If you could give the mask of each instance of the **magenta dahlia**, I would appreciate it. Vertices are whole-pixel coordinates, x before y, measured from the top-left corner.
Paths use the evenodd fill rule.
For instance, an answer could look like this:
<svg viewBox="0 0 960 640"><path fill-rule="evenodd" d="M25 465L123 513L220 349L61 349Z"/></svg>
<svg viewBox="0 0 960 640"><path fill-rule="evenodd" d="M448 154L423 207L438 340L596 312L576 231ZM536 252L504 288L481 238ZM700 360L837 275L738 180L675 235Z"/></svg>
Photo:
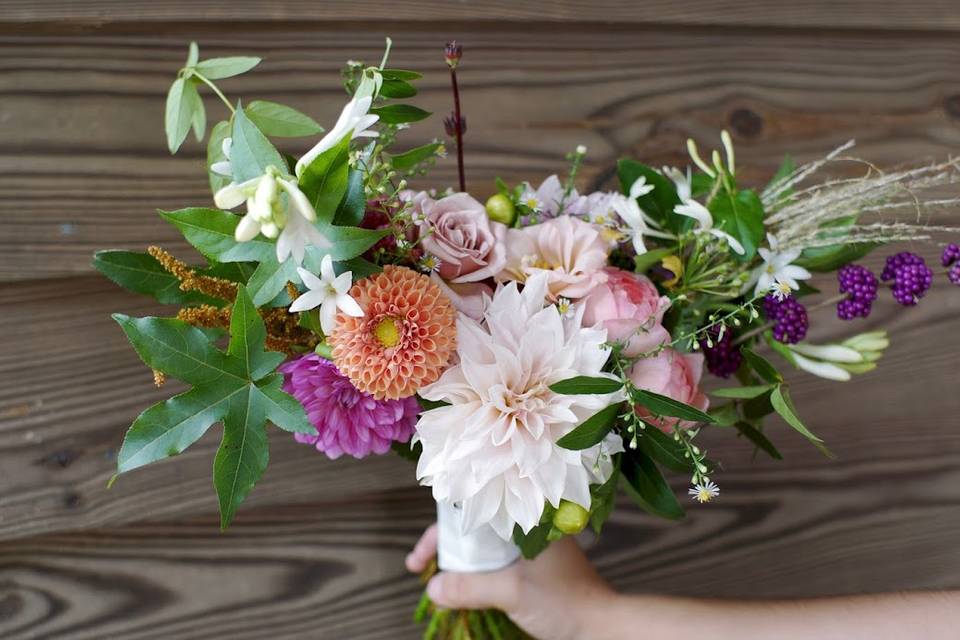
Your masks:
<svg viewBox="0 0 960 640"><path fill-rule="evenodd" d="M406 442L411 438L420 408L417 401L413 396L397 400L377 400L370 394L359 391L346 376L342 375L333 363L311 353L286 363L278 369L285 375L283 390L295 397L305 408L308 418L316 429L316 434L294 434L298 442L313 445L333 460L346 453L356 458L362 458L372 453L381 454L388 452L393 441Z"/></svg>

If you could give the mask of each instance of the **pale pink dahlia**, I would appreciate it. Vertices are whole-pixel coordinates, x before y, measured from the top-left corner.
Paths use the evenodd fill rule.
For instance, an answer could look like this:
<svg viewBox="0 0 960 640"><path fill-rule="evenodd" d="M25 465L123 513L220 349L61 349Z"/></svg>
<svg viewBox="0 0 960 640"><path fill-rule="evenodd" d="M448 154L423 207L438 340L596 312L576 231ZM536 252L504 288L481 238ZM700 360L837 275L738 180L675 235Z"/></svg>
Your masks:
<svg viewBox="0 0 960 640"><path fill-rule="evenodd" d="M346 453L356 458L362 458L372 453L381 454L388 452L393 441L407 442L412 435L420 408L414 397L397 400L377 400L372 395L357 390L347 377L341 374L333 363L311 353L286 363L278 369L285 375L283 390L294 396L305 408L308 418L317 430L316 434L294 434L298 442L313 445L333 460Z"/></svg>

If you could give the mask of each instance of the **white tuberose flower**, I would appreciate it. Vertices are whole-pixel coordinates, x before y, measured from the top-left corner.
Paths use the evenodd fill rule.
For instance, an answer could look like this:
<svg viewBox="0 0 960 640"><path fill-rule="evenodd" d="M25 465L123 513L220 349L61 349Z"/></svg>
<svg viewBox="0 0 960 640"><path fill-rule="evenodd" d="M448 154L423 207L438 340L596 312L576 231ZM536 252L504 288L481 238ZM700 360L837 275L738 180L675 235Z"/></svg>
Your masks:
<svg viewBox="0 0 960 640"><path fill-rule="evenodd" d="M232 165L230 160L232 145L232 137L225 137L221 144L222 153L225 159L211 164L210 167L210 171L223 177L232 178Z"/></svg>
<svg viewBox="0 0 960 640"><path fill-rule="evenodd" d="M611 454L623 449L617 435L583 451L573 451L557 446L557 440L604 407L621 400L620 395L559 395L548 389L550 384L579 375L610 376L601 372L609 354L605 330L581 327L582 310L566 321L554 305L545 306L547 274L533 274L527 280L522 292L514 281L500 288L486 306L482 325L461 313L458 318L458 363L447 369L438 381L420 390L423 398L451 403L421 414L415 438L424 446L416 472L422 484L432 486L435 500L461 504L464 533L489 523L502 538L509 539L516 524L527 533L539 522L546 500L556 507L562 498L590 509L590 484L602 483L612 474Z"/></svg>
<svg viewBox="0 0 960 640"><path fill-rule="evenodd" d="M791 290L799 290L798 280L803 280L811 278L812 274L804 268L792 264L801 254L801 249L793 249L781 252L778 251L778 240L771 234L766 234L770 248L759 248L758 252L765 263L758 267L754 272L750 282L756 282L754 292L758 296L761 292L776 289L781 293L786 286Z"/></svg>
<svg viewBox="0 0 960 640"><path fill-rule="evenodd" d="M352 132L352 138L363 137L377 137L379 132L367 130L379 120L379 116L368 114L373 97L368 94L364 97L354 97L344 107L334 127L312 148L298 160L295 169L296 176L301 176L305 168L322 153L337 145L346 135Z"/></svg>
<svg viewBox="0 0 960 640"><path fill-rule="evenodd" d="M668 167L663 167L662 172L675 183L677 194L682 203L675 206L674 213L693 218L697 223L697 231L707 233L725 241L734 252L743 255L745 250L741 243L731 235L719 229L714 228L714 223L711 212L703 205L692 198L692 184L689 167L686 176L676 168Z"/></svg>
<svg viewBox="0 0 960 640"><path fill-rule="evenodd" d="M612 208L627 226L626 234L631 240L636 253L641 255L647 252L643 240L644 236L664 238L672 238L672 235L654 228L655 223L647 217L637 202L637 198L651 192L655 187L646 183L646 178L642 176L633 182L627 196L613 194L613 199L611 203Z"/></svg>
<svg viewBox="0 0 960 640"><path fill-rule="evenodd" d="M324 334L329 335L335 329L337 308L354 317L362 317L364 313L360 306L348 293L352 285L352 272L345 272L337 276L334 271L332 259L328 253L321 261L320 278L299 266L297 270L308 291L297 298L289 308L291 312L306 311L320 306L320 323Z"/></svg>

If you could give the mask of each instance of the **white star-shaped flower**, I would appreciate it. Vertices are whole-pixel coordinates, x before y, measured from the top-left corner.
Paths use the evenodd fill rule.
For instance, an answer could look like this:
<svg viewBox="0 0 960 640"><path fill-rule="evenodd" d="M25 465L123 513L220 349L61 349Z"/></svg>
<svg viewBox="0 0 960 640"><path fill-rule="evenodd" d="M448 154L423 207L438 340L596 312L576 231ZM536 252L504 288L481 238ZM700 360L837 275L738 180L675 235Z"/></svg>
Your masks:
<svg viewBox="0 0 960 640"><path fill-rule="evenodd" d="M782 292L787 286L791 290L799 290L799 280L811 279L812 275L806 268L791 264L802 254L800 248L783 251L778 251L778 240L771 234L766 234L770 248L759 248L758 252L764 263L755 270L751 281L756 283L754 291L755 295L759 295L763 291L771 291L775 288Z"/></svg>
<svg viewBox="0 0 960 640"><path fill-rule="evenodd" d="M673 167L663 167L661 172L674 182L681 204L675 206L674 213L692 218L697 222L697 231L707 233L725 241L732 250L738 254L743 255L745 250L741 243L730 234L714 227L714 223L712 215L706 207L692 198L692 180L689 167L686 174Z"/></svg>
<svg viewBox="0 0 960 640"><path fill-rule="evenodd" d="M369 130L379 119L379 115L372 115L368 113L371 106L372 96L368 95L362 97L354 97L344 107L334 127L312 148L298 160L295 169L296 176L301 176L305 168L315 159L324 152L337 145L346 135L351 134L351 139L359 137L378 137L378 132Z"/></svg>
<svg viewBox="0 0 960 640"><path fill-rule="evenodd" d="M322 259L319 278L302 267L297 270L308 291L297 298L289 308L291 312L305 311L320 307L320 324L325 335L330 335L336 324L336 314L338 309L353 317L362 317L364 313L361 307L348 293L352 285L352 272L345 272L336 277L332 259L329 254Z"/></svg>

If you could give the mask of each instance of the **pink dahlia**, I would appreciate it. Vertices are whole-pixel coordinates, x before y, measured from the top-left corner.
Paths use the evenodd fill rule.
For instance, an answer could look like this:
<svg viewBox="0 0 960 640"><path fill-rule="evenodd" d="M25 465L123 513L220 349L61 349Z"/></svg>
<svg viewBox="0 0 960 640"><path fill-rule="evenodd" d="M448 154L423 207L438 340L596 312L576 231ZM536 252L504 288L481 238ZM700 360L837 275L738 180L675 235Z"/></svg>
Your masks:
<svg viewBox="0 0 960 640"><path fill-rule="evenodd" d="M285 375L284 390L295 397L305 408L308 418L317 430L316 434L294 434L298 442L313 445L333 460L346 453L356 458L362 458L372 453L381 454L388 452L393 441L408 442L413 432L419 412L419 405L414 397L397 400L377 400L372 395L359 391L346 376L342 375L333 363L311 353L286 363L278 369Z"/></svg>

